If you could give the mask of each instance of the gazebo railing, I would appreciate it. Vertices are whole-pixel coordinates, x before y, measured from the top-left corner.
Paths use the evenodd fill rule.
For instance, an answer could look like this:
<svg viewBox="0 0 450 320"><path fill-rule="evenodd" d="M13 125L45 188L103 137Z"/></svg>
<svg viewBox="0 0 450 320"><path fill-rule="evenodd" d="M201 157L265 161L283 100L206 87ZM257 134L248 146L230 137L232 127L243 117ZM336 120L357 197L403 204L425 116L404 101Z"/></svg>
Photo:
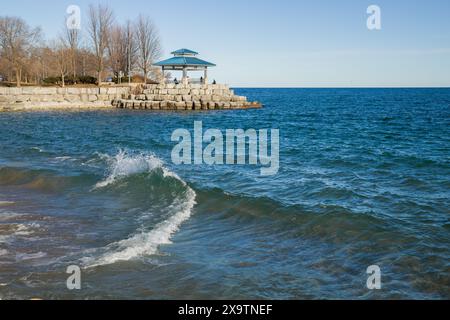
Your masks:
<svg viewBox="0 0 450 320"><path fill-rule="evenodd" d="M205 82L203 78L189 78L188 81L189 84L204 84ZM178 78L176 83L175 80L166 80L165 83L168 84L174 84L178 83L178 84L182 83L182 80Z"/></svg>
<svg viewBox="0 0 450 320"><path fill-rule="evenodd" d="M204 84L204 79L202 78L190 78L189 81L190 84Z"/></svg>

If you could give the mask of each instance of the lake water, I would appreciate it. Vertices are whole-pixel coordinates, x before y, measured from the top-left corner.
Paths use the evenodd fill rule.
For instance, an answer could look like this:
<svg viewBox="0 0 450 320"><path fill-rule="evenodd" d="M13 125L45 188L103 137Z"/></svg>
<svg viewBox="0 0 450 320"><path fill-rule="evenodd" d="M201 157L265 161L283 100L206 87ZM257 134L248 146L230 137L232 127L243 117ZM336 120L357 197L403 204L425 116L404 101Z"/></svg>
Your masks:
<svg viewBox="0 0 450 320"><path fill-rule="evenodd" d="M450 89L236 89L237 93L265 104L262 110L218 111L184 113L135 111L0 113L0 298L91 299L123 298L128 299L352 299L406 298L450 299ZM171 141L172 132L177 128L193 129L195 121L203 121L204 129L280 129L280 170L276 176L261 176L259 166L239 165L212 166L173 165L170 154L176 143ZM82 290L70 292L66 287L66 267L80 265L82 273ZM366 269L373 264L381 268L382 290L368 290Z"/></svg>

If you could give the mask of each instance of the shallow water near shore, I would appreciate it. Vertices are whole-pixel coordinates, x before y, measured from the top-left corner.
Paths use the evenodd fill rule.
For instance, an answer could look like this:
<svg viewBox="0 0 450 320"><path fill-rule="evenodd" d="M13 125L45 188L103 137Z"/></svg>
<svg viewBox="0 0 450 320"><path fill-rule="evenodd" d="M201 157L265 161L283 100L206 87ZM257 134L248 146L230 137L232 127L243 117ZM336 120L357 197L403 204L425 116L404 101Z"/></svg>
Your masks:
<svg viewBox="0 0 450 320"><path fill-rule="evenodd" d="M450 299L450 89L236 89L236 93L263 103L264 109L228 111L188 112L109 111L0 113L0 299L103 299L114 298L137 299L399 299ZM203 121L203 129L280 129L280 170L276 176L262 177L258 166L218 166L172 165L172 132L179 128L193 130L194 121ZM66 267L78 264L82 269L82 291L69 291L66 287ZM371 265L379 265L382 272L382 289L373 291L366 289L367 269Z"/></svg>

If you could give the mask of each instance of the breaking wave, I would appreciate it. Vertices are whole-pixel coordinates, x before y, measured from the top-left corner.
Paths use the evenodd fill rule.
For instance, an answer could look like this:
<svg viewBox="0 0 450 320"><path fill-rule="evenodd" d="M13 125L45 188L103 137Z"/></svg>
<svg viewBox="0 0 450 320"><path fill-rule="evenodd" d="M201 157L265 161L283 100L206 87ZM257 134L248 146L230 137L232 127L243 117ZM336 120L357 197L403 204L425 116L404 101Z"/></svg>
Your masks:
<svg viewBox="0 0 450 320"><path fill-rule="evenodd" d="M104 159L109 165L109 173L106 179L96 184L93 190L98 191L106 187L112 187L117 183L133 176L145 173L160 175L163 181L171 179L176 181L182 188L182 192L179 192L167 209L170 213L163 221L155 225L151 230L139 231L132 235L128 238L111 244L103 248L95 250L95 253L101 252L100 255L96 254L91 257L83 258L83 262L86 267L93 267L112 264L121 261L126 261L140 257L156 254L161 245L170 244L172 236L177 232L182 224L189 219L196 204L196 192L191 188L177 175L165 167L163 161L155 156L147 154L134 154L121 150L117 155L113 156L103 155Z"/></svg>
<svg viewBox="0 0 450 320"><path fill-rule="evenodd" d="M163 162L158 158L152 155L139 154L135 155L131 155L126 151L120 150L118 154L112 157L108 155L99 155L104 158L109 165L109 175L105 180L100 182L96 184L95 189L103 188L109 185L114 184L118 180L125 177L136 174L146 172L150 172L158 168L163 168Z"/></svg>

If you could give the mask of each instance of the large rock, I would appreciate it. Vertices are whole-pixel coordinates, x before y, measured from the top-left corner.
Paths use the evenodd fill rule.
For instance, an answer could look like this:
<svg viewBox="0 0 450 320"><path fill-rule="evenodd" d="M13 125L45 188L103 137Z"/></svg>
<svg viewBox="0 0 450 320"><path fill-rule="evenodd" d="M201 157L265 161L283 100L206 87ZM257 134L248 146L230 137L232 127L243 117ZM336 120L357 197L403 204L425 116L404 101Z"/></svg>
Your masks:
<svg viewBox="0 0 450 320"><path fill-rule="evenodd" d="M176 109L176 102L174 101L167 101L167 108L168 110L172 110Z"/></svg>
<svg viewBox="0 0 450 320"><path fill-rule="evenodd" d="M194 108L194 102L190 101L186 101L185 104L186 102L186 110L193 110Z"/></svg>
<svg viewBox="0 0 450 320"><path fill-rule="evenodd" d="M176 105L176 109L179 110L186 110L186 102L177 102Z"/></svg>
<svg viewBox="0 0 450 320"><path fill-rule="evenodd" d="M202 107L202 103L198 100L194 100L193 102L193 106L194 110L201 110Z"/></svg>

